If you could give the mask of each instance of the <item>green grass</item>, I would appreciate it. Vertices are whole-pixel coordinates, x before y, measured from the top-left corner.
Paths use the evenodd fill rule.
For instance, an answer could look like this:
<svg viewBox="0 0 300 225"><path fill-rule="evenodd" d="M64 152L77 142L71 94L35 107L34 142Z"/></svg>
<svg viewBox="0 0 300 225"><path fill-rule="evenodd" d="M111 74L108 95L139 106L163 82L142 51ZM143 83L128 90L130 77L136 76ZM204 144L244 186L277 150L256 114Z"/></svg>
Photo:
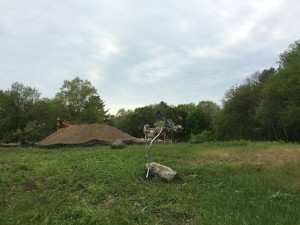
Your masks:
<svg viewBox="0 0 300 225"><path fill-rule="evenodd" d="M112 150L109 146L50 149L20 148L0 149L0 224L158 224L263 224L284 224L289 225L300 224L300 145L273 143L231 142L195 145L183 144L160 144L152 147L152 160L170 167L178 172L178 176L170 183L164 182L158 177L151 175L150 179L145 180L146 145L130 145L121 150Z"/></svg>

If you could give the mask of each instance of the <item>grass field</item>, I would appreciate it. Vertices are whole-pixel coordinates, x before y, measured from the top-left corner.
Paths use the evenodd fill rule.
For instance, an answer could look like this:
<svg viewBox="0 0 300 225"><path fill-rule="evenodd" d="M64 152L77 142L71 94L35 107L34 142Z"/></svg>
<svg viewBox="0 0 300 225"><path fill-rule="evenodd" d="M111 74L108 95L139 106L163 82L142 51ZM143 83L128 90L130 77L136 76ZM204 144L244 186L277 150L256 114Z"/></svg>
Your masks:
<svg viewBox="0 0 300 225"><path fill-rule="evenodd" d="M152 148L152 160L170 167L179 173L173 182L168 183L153 175L145 181L146 145L128 145L124 150L114 150L107 146L52 149L20 148L0 149L0 224L116 224L228 224L232 225L249 224L273 225L277 224L300 225L300 145L293 144L271 143L230 142L222 143L193 145L189 144L159 144Z"/></svg>

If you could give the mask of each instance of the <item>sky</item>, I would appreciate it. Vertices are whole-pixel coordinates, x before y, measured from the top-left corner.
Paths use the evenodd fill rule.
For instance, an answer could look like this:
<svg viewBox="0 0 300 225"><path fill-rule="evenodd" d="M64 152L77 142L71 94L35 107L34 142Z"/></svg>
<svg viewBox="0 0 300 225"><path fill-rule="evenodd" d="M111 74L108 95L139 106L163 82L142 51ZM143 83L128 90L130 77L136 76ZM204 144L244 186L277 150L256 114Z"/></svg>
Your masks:
<svg viewBox="0 0 300 225"><path fill-rule="evenodd" d="M41 97L53 98L59 91L65 80L71 80L77 77L91 82L104 102L110 114L114 114L120 109L133 109L163 101L170 105L174 105L212 101L220 105L226 91L235 85L240 84L253 73L278 66L279 55L288 49L289 45L300 39L300 0L294 0L170 0L84 0L0 0L0 90L8 90L15 81L37 89L41 93Z"/></svg>

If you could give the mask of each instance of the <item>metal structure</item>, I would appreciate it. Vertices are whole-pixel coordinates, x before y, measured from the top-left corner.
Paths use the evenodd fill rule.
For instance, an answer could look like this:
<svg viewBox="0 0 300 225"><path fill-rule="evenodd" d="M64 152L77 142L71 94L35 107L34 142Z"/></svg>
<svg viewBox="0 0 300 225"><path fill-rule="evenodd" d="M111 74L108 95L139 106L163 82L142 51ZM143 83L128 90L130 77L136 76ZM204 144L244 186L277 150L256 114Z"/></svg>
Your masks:
<svg viewBox="0 0 300 225"><path fill-rule="evenodd" d="M153 142L165 131L170 129L174 129L175 127L175 125L163 115L160 111L157 111L154 113L164 121L164 124L157 135L149 142L148 140L147 145L147 171L146 178L148 178L150 169L150 165L151 151L151 147L153 146Z"/></svg>

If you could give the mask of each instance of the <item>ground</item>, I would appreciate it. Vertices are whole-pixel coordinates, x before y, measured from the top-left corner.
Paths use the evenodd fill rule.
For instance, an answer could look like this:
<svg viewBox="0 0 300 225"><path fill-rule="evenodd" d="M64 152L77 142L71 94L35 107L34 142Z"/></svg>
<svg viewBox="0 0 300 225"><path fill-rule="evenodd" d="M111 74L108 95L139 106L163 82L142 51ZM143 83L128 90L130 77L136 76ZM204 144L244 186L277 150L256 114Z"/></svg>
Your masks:
<svg viewBox="0 0 300 225"><path fill-rule="evenodd" d="M0 171L1 175L0 190L0 224L264 224L300 224L300 146L295 144L235 142L196 145L186 144L157 144L151 150L151 160L170 167L179 173L173 182L164 182L158 177L152 175L149 179L145 179L146 145L127 145L123 150L114 150L107 146L52 149L18 148L0 149Z"/></svg>

